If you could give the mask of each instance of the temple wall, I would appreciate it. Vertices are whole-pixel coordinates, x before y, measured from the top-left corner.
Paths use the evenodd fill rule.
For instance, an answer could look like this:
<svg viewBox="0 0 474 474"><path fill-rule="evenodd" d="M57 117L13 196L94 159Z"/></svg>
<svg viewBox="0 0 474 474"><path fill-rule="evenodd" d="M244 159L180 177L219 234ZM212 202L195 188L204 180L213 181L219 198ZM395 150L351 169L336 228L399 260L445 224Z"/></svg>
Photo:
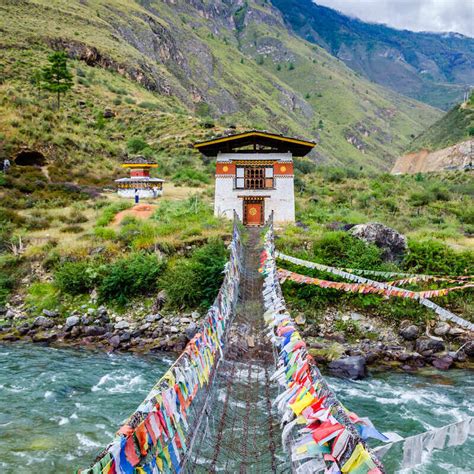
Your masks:
<svg viewBox="0 0 474 474"><path fill-rule="evenodd" d="M133 189L118 189L117 193L119 197L130 198L134 198L135 196L135 190ZM152 190L150 189L139 189L138 192L140 199L145 198L150 199L150 198L154 199L154 194ZM160 197L164 191L160 190L156 190L156 197Z"/></svg>

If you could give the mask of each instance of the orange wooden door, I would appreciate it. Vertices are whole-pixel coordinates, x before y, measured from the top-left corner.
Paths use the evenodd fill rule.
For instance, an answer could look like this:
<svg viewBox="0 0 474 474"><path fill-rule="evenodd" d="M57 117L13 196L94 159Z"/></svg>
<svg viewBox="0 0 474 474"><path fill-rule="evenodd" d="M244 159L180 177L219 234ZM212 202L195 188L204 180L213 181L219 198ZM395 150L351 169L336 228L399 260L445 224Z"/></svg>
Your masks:
<svg viewBox="0 0 474 474"><path fill-rule="evenodd" d="M262 211L262 202L244 202L245 210L245 225L263 225L262 216L263 212Z"/></svg>

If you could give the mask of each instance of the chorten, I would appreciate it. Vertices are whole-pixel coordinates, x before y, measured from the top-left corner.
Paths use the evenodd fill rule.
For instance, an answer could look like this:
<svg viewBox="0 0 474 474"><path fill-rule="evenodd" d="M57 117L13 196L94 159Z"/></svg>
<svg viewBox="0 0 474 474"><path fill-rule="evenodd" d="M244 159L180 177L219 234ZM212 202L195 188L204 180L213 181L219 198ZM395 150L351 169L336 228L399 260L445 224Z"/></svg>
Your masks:
<svg viewBox="0 0 474 474"><path fill-rule="evenodd" d="M143 156L134 156L136 157L127 158L121 166L130 170L130 177L114 180L117 184L118 195L122 197L134 197L138 194L139 198L156 198L162 195L164 179L150 177L150 169L158 167L157 163L150 160Z"/></svg>

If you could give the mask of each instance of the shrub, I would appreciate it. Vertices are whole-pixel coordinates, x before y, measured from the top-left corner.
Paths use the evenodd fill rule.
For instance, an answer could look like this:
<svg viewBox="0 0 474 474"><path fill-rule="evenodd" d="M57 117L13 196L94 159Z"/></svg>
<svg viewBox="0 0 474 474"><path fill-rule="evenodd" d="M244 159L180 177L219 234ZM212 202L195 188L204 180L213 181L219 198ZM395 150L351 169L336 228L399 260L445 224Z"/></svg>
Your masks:
<svg viewBox="0 0 474 474"><path fill-rule="evenodd" d="M161 274L165 266L164 260L158 259L155 254L136 253L112 263L105 268L105 274L99 287L99 296L102 301L113 301L120 305L125 305L129 298L142 294L149 294L153 292L157 289L158 278Z"/></svg>
<svg viewBox="0 0 474 474"><path fill-rule="evenodd" d="M145 101L138 104L139 107L142 108L149 110L155 110L159 109L159 105L155 103Z"/></svg>
<svg viewBox="0 0 474 474"><path fill-rule="evenodd" d="M49 283L41 283L37 282L30 285L25 301L28 308L37 312L42 312L43 309L54 310L59 306L59 292L53 284Z"/></svg>
<svg viewBox="0 0 474 474"><path fill-rule="evenodd" d="M470 251L456 252L444 243L434 240L427 240L421 241L409 240L409 252L402 263L404 269L411 272L418 273L440 274L451 275L474 274L474 252Z"/></svg>
<svg viewBox="0 0 474 474"><path fill-rule="evenodd" d="M142 137L136 137L129 139L127 142L127 148L129 152L134 153L138 153L142 151L146 148L148 148L148 144L147 143Z"/></svg>
<svg viewBox="0 0 474 474"><path fill-rule="evenodd" d="M172 178L175 183L179 185L198 186L204 183L205 184L209 183L209 177L204 173L200 171L190 168L183 168L174 174Z"/></svg>
<svg viewBox="0 0 474 474"><path fill-rule="evenodd" d="M198 307L206 308L211 305L217 294L223 280L223 275L222 271L227 259L227 253L224 245L221 240L214 240L199 249L195 250L191 258L177 260L172 266L168 268L160 282L161 286L166 290L171 305L177 307Z"/></svg>
<svg viewBox="0 0 474 474"><path fill-rule="evenodd" d="M130 201L119 201L108 205L103 209L102 214L96 221L96 225L99 227L108 225L114 218L117 213L129 208L133 205Z"/></svg>
<svg viewBox="0 0 474 474"><path fill-rule="evenodd" d="M96 269L88 261L80 261L76 262L67 262L59 266L54 273L54 285L63 292L73 295L88 293L93 289L97 281L98 274Z"/></svg>
<svg viewBox="0 0 474 474"><path fill-rule="evenodd" d="M12 277L2 270L0 270L0 305L4 305L5 304L14 284L14 281Z"/></svg>

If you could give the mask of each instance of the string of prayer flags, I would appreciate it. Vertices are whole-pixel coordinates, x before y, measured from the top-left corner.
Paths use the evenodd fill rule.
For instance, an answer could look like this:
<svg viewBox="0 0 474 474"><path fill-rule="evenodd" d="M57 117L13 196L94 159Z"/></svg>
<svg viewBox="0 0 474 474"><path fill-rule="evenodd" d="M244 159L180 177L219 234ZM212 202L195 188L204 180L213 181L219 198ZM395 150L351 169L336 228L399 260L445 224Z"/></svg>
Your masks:
<svg viewBox="0 0 474 474"><path fill-rule="evenodd" d="M217 297L206 315L199 331L189 342L183 352L163 376L155 385L135 412L118 431L116 437L101 454L98 459L89 469L79 470L79 474L179 473L186 458L186 454L196 432L189 422L193 402L201 394L205 395L203 390L212 380L212 375L221 356L226 327L236 307L241 267L241 241L238 226L234 224L233 238L229 247L230 255L224 271L225 277Z"/></svg>
<svg viewBox="0 0 474 474"><path fill-rule="evenodd" d="M389 290L393 292L401 292L397 294L402 295L408 291L396 286L385 283L372 280L349 272L345 270L317 263L304 260L294 257L286 255L280 252L274 253L278 259L291 262L296 265L314 269L324 272L331 273L347 280L377 288ZM413 299L425 306L433 310L442 320L451 321L471 331L474 331L474 324L441 307L429 299L435 295L427 296L431 293L424 293ZM469 288L473 285L469 283L461 288ZM392 293L391 296L397 296L396 293ZM467 276L467 279L472 278ZM434 291L441 291L439 290L431 290ZM438 294L439 297L443 294Z"/></svg>
<svg viewBox="0 0 474 474"><path fill-rule="evenodd" d="M370 422L347 411L340 403L321 375L308 351L305 343L299 333L296 325L287 311L279 283L279 277L274 256L273 230L271 225L265 237L264 249L261 254L259 271L264 275L263 297L265 309L264 319L268 329L268 335L278 352L277 369L270 379L278 382L283 390L273 403L281 414L282 431L282 444L290 450L295 472L315 472L321 467L316 460L322 457L327 473L336 473L349 472L359 474L382 474L384 470L380 462L364 443L368 436L386 440L384 436L376 430Z"/></svg>
<svg viewBox="0 0 474 474"><path fill-rule="evenodd" d="M413 291L402 289L393 289L381 287L377 287L370 284L352 283L336 282L310 277L279 268L278 273L281 282L289 280L299 283L311 284L323 288L327 288L356 293L367 294L371 293L383 295L389 297L393 296L398 297L414 299L439 297L444 296L453 291L463 290L469 288L474 288L474 284L469 283L465 285L435 290L419 291Z"/></svg>

